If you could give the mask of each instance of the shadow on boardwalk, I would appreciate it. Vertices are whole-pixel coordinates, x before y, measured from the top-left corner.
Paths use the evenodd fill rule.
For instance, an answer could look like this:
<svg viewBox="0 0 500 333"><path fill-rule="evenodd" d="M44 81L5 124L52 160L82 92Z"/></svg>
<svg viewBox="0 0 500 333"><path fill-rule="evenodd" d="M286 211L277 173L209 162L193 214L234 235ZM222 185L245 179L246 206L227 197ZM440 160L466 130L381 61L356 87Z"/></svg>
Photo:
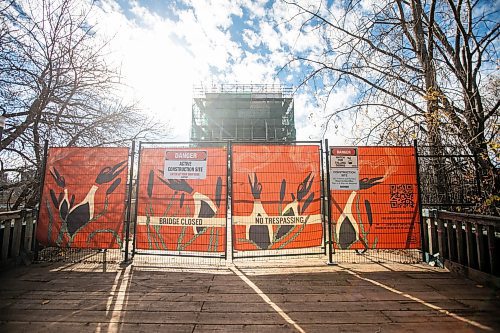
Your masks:
<svg viewBox="0 0 500 333"><path fill-rule="evenodd" d="M454 276L444 270L421 265L399 264L367 264L326 266L322 259L263 262L247 262L230 266L209 267L186 265L164 267L133 264L127 267L109 266L106 274L98 264L38 264L5 272L0 275L0 332L210 332L214 331L235 332L491 332L500 332L500 292Z"/></svg>

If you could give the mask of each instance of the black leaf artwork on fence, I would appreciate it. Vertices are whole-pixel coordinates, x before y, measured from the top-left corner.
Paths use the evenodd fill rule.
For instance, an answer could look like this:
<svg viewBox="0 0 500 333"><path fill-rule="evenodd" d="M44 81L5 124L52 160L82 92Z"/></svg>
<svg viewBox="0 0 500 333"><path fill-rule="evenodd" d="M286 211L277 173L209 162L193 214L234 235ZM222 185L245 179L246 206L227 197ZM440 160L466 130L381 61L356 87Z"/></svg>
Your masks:
<svg viewBox="0 0 500 333"><path fill-rule="evenodd" d="M339 214L344 214L345 218L340 221L340 224L337 228L337 242L341 250L342 249L348 249L358 240L364 247L362 251L356 250L359 253L364 253L368 248L367 240L362 237L366 237L366 235L362 234L360 228L362 221L357 221L352 214L354 198L358 195L356 191L353 191L350 196L343 210L336 206L339 210ZM379 184L383 183L384 177L376 177L372 178L364 178L359 181L360 190L369 189ZM368 218L368 222L369 226L372 226L373 220L371 205L369 201L365 199L364 203Z"/></svg>
<svg viewBox="0 0 500 333"><path fill-rule="evenodd" d="M181 209L185 200L185 193L192 196L195 206L194 218L212 218L216 216L217 212L217 208L220 208L220 205L222 193L222 179L219 175L216 182L215 197L215 207L211 199L207 197L207 196L197 192L193 188L185 179L164 179L161 175L157 178L164 184L174 191L181 191L180 205ZM206 231L207 227L195 227L196 233L198 234Z"/></svg>
<svg viewBox="0 0 500 333"><path fill-rule="evenodd" d="M357 232L348 217L346 217L343 221L340 227L340 230L338 240L341 249L346 249L354 243L357 239Z"/></svg>
<svg viewBox="0 0 500 333"><path fill-rule="evenodd" d="M260 249L266 249L270 246L271 242L271 238L269 234L269 229L267 225L251 225L248 230L249 238L252 242L256 244ZM261 183L259 182L256 174L254 174L253 181L250 175L248 175L248 179L250 186L252 195L255 201L258 201L260 205L260 199L261 193L263 188ZM261 217L261 214L257 214L257 217Z"/></svg>
<svg viewBox="0 0 500 333"><path fill-rule="evenodd" d="M310 193L315 178L310 171L309 173L297 187L296 194L290 193L292 201L282 209L282 207L285 197L287 183L285 179L282 179L280 186L278 209L279 215L284 216L298 216L304 213L314 200L315 192ZM273 226L269 225L250 225L248 228L248 238L261 249L268 249L274 244L282 240L294 230L296 226L295 224L284 224L278 226L275 232L273 232ZM258 180L257 174L254 174L252 179L251 175L247 175L250 186L252 195L254 199L254 209L252 214L258 218L263 216L259 213L254 213L261 210L264 212L260 199L262 190L262 185ZM304 229L302 227L298 232ZM258 210L255 206L259 206Z"/></svg>
<svg viewBox="0 0 500 333"><path fill-rule="evenodd" d="M371 227L373 224L373 219L371 205L369 201L367 200L364 201L366 211L367 213L369 225Z"/></svg>
<svg viewBox="0 0 500 333"><path fill-rule="evenodd" d="M54 179L57 186L62 189L57 198L54 189L50 189L50 196L53 204L59 214L61 222L61 232L58 238L62 242L63 233L67 233L69 237L68 246L70 245L76 233L89 223L106 212L108 196L114 192L121 182L121 178L116 178L126 167L126 161L123 161L113 166L104 167L99 173L95 181L96 185L92 186L83 200L75 205L75 195L71 195L71 199L68 198L68 191L65 179L54 166L49 172ZM94 205L95 194L101 185L112 181L114 182L107 188L105 195L105 206L102 212L95 214Z"/></svg>
<svg viewBox="0 0 500 333"><path fill-rule="evenodd" d="M218 177L217 180L215 196L215 203L217 207L220 207L221 198L222 194L222 178L220 177Z"/></svg>
<svg viewBox="0 0 500 333"><path fill-rule="evenodd" d="M150 170L148 178L147 189L147 194L149 198L152 198L154 183L154 170Z"/></svg>

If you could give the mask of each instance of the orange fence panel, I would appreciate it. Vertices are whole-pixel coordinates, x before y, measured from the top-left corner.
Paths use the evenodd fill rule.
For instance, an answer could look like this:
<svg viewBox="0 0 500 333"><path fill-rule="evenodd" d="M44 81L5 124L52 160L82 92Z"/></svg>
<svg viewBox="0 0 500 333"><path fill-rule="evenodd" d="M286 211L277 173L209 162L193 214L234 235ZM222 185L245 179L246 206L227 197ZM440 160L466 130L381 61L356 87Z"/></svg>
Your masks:
<svg viewBox="0 0 500 333"><path fill-rule="evenodd" d="M238 251L295 249L322 246L323 236L320 187L321 182L320 147L316 145L251 145L235 144L232 148L232 159L233 240L233 248Z"/></svg>
<svg viewBox="0 0 500 333"><path fill-rule="evenodd" d="M124 220L127 172L128 154L128 148L72 148L50 148L48 152L45 179L40 207L40 214L37 229L37 239L42 245L64 247L104 249L121 247L123 237L122 233Z"/></svg>
<svg viewBox="0 0 500 333"><path fill-rule="evenodd" d="M359 183L359 190L331 190L332 208L332 230L335 248L364 250L369 249L420 249L420 219L418 201L418 190L415 151L413 147L358 147Z"/></svg>
<svg viewBox="0 0 500 333"><path fill-rule="evenodd" d="M211 252L225 252L226 246L226 214L227 178L227 149L223 147L210 147L206 148L145 148L141 150L139 173L139 186L137 208L136 243L136 249L178 251Z"/></svg>

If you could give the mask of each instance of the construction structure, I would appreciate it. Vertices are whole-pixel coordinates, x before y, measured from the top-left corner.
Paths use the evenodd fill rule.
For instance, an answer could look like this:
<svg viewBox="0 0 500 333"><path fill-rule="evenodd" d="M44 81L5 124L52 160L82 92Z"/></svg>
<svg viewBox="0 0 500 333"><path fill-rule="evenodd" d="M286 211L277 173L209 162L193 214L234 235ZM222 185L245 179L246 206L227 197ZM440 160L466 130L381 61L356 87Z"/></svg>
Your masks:
<svg viewBox="0 0 500 333"><path fill-rule="evenodd" d="M192 112L191 141L218 141L223 140L246 141L290 142L296 140L296 133L294 119L294 107L292 93L292 88L279 85L253 84L223 84L208 86L194 87Z"/></svg>

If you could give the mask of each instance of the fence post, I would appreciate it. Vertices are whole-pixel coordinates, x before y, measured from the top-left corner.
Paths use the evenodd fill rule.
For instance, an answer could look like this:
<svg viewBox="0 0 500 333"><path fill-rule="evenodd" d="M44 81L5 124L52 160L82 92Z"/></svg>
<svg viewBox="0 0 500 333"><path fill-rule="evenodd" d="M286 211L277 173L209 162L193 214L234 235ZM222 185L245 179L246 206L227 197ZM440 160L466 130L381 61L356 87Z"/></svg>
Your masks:
<svg viewBox="0 0 500 333"><path fill-rule="evenodd" d="M41 175L39 176L40 180L39 193L38 203L38 207L36 215L36 224L38 224L39 223L40 213L42 205L43 192L44 186L45 176L47 163L48 151L48 140L45 140L44 142L43 163L41 171ZM35 231L34 248L34 261L37 261L38 259L39 246L38 242L36 238L36 233ZM35 230L37 229L35 225Z"/></svg>
<svg viewBox="0 0 500 333"><path fill-rule="evenodd" d="M325 203L325 192L326 187L325 180L324 159L323 154L324 154L323 145L323 141L321 141L320 148L320 158L321 180L321 186L320 190L322 219L323 237L324 249L324 253L326 256L327 252L327 245L328 243L326 234L327 232L325 225L327 218L326 207L327 203ZM326 150L328 151L328 147Z"/></svg>
<svg viewBox="0 0 500 333"><path fill-rule="evenodd" d="M331 202L330 179L330 175L329 156L330 152L328 143L328 139L325 139L326 163L326 169L327 191L327 212L328 234L328 265L337 265L333 261L333 248L332 236L331 213Z"/></svg>
<svg viewBox="0 0 500 333"><path fill-rule="evenodd" d="M425 261L425 252L426 246L424 243L425 241L423 224L422 207L421 193L420 188L420 174L419 167L418 148L418 144L417 139L414 139L414 149L416 169L417 192L418 207L419 211L420 223L420 235L421 243L422 261Z"/></svg>
<svg viewBox="0 0 500 333"><path fill-rule="evenodd" d="M125 256L124 261L126 264L129 260L129 247L130 227L130 223L132 204L133 179L134 164L135 150L135 141L132 141L130 165L129 182L128 192L127 205L127 211L125 225L126 230L125 241Z"/></svg>
<svg viewBox="0 0 500 333"><path fill-rule="evenodd" d="M229 140L227 144L227 151L226 172L226 230L225 253L225 260L228 261L228 257L232 263L234 255L233 232L233 198L232 191L233 169L232 146L232 142ZM231 247L231 257L228 256L228 245L230 241ZM228 211L230 212L231 218L229 219ZM229 201L229 197L231 197L230 203ZM231 207L228 206L229 203Z"/></svg>
<svg viewBox="0 0 500 333"><path fill-rule="evenodd" d="M142 143L143 142L139 141L138 156L138 168L137 172L136 189L135 211L134 214L134 232L132 248L132 258L135 254L136 246L136 239L137 231L136 233L137 223L138 210L139 196L139 188L140 184L139 179L140 181L141 153Z"/></svg>

